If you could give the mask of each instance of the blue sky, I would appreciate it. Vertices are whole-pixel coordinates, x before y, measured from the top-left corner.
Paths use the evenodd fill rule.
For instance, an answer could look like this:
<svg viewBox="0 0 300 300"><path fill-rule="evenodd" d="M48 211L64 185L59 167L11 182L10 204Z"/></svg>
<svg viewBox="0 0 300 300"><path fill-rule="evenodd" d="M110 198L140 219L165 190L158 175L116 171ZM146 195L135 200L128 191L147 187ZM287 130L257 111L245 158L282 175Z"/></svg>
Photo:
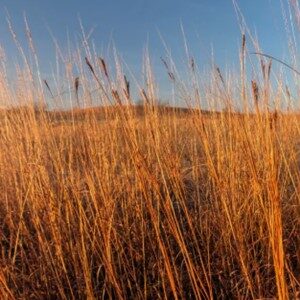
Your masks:
<svg viewBox="0 0 300 300"><path fill-rule="evenodd" d="M200 66L205 67L209 65L212 45L213 46L216 63L222 66L236 62L238 49L241 37L236 15L231 0L96 0L53 0L49 1L41 0L0 0L0 43L12 57L16 51L7 28L5 18L7 9L11 17L14 27L20 38L21 42L25 44L23 13L26 13L38 51L44 73L53 59L54 48L47 27L49 27L63 49L67 46L67 32L72 40L80 36L79 15L86 30L94 29L91 39L94 41L100 51L106 48L112 38L118 50L127 63L134 71L141 70L142 55L144 47L148 44L154 63L158 65L165 52L158 31L163 36L175 60L184 60L184 49L180 26L182 22L188 41L188 43ZM280 58L284 58L287 45L281 7L281 1L286 4L286 0L237 0L243 14L250 29L258 35L263 51ZM157 74L161 79L165 75ZM158 73L162 70L158 67Z"/></svg>

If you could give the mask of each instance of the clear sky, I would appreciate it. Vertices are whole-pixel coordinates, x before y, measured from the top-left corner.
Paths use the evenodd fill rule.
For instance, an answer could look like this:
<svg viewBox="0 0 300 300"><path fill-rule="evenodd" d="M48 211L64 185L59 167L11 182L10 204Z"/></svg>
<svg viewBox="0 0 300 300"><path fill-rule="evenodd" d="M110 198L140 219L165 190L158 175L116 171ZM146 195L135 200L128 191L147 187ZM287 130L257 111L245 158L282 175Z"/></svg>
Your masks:
<svg viewBox="0 0 300 300"><path fill-rule="evenodd" d="M141 70L143 48L148 44L154 63L159 65L161 56L165 53L158 32L163 36L175 59L179 61L184 58L184 50L180 26L182 22L191 49L198 60L199 65L208 66L210 60L211 50L213 45L216 62L220 65L230 64L235 61L241 37L235 11L231 0L84 0L0 0L0 44L12 55L16 52L8 31L5 19L7 9L11 17L15 29L19 36L21 41L25 43L24 31L23 14L25 12L29 21L34 38L45 73L53 57L54 48L47 27L49 27L63 48L67 46L67 32L72 40L80 36L80 30L78 18L80 17L87 32L94 28L91 38L100 50L105 49L112 38L124 59L133 70ZM281 1L286 6L287 0L237 0L243 14L250 29L256 33L261 43L263 51L283 59L287 45L282 14ZM162 79L164 75L159 75Z"/></svg>

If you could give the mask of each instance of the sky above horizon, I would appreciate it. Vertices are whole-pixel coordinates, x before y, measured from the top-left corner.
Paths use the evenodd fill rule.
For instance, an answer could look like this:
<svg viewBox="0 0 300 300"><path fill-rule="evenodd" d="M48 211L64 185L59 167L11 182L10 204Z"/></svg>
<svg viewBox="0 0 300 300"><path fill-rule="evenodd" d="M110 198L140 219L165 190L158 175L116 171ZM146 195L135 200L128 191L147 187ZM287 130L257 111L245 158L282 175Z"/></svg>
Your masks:
<svg viewBox="0 0 300 300"><path fill-rule="evenodd" d="M154 64L161 65L160 58L165 52L161 36L171 50L174 61L181 61L185 58L181 24L183 26L189 46L200 66L207 67L210 62L212 50L217 64L223 66L237 62L241 36L238 20L231 0L109 0L89 0L85 1L75 0L54 0L50 1L24 0L0 0L0 44L12 58L17 52L6 23L6 15L10 15L14 29L18 35L21 44L26 44L23 15L26 14L40 59L43 63L42 68L46 74L50 64L54 58L54 46L49 32L49 28L63 49L67 49L67 40L76 41L81 35L79 23L80 18L87 33L93 30L90 39L102 53L112 41L128 65L134 71L141 71L143 49L148 46ZM257 35L263 51L280 58L287 57L287 40L282 11L282 3L287 10L287 0L236 0L251 32ZM167 80L165 74L158 74L158 79ZM163 69L158 66L158 73Z"/></svg>

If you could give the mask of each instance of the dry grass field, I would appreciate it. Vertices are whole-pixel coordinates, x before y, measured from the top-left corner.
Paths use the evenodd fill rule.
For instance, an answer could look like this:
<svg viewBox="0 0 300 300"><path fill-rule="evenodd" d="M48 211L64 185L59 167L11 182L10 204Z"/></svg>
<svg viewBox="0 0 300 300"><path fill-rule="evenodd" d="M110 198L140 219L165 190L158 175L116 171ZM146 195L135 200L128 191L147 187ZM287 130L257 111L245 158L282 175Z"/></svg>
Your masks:
<svg viewBox="0 0 300 300"><path fill-rule="evenodd" d="M129 84L117 60L113 79L105 61L86 51L86 59L76 59L81 74L76 78L68 62L65 67L65 81L69 83L69 96L81 106L92 101L90 91L95 91L103 106L68 110L48 110L37 104L56 94L52 85L39 76L33 42L29 39L33 54L33 67L24 59L23 69L18 70L18 81L12 85L1 68L0 89L1 102L21 104L0 110L0 299L260 299L264 298L297 299L300 289L300 173L299 165L300 117L295 111L281 109L280 103L288 102L290 94L279 80L275 85L270 80L272 73L270 61L260 57L255 80L246 77L245 62L246 44L243 36L241 55L241 74L233 81L218 68L212 71L205 90L200 88L194 60L189 64L190 86L180 79L171 62L163 61L170 79L179 96L194 108L187 109L164 107L158 104L154 77L147 56L145 66L145 87L138 89L143 103L136 107L130 93ZM204 99L210 103L210 110L202 110L200 103ZM236 110L233 98L242 103L242 109ZM218 106L227 108L214 113L213 107Z"/></svg>
<svg viewBox="0 0 300 300"><path fill-rule="evenodd" d="M299 214L299 118L295 115L236 115L231 113L203 115L198 110L182 116L177 113L162 113L158 107L146 107L145 116L135 116L136 109L116 107L113 118L101 123L92 110L82 116L82 122L56 124L45 112L38 115L30 109L5 113L2 120L0 145L1 233L1 298L49 299L57 297L62 299L105 298L158 298L249 299L277 296L281 299L293 298L299 290L300 263Z"/></svg>

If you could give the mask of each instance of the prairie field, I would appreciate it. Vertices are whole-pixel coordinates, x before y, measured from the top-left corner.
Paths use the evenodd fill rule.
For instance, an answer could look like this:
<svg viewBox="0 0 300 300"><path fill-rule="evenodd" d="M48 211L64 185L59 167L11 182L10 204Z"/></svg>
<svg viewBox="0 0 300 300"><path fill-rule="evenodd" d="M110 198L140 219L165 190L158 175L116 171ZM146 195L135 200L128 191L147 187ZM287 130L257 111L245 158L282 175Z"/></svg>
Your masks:
<svg viewBox="0 0 300 300"><path fill-rule="evenodd" d="M103 123L97 119L97 111L81 112L81 121L55 123L50 113L26 109L6 111L2 117L0 146L1 230L1 293L3 298L48 299L56 297L63 299L104 298L157 298L250 299L280 295L281 299L293 298L299 290L300 260L299 245L299 119L297 115L271 114L236 115L232 113L206 114L197 111L181 114L169 111L164 114L164 108L145 105L145 112L141 117L133 107L117 107Z"/></svg>
<svg viewBox="0 0 300 300"><path fill-rule="evenodd" d="M75 52L73 59L61 66L64 75L56 80L66 82L68 99L72 104L71 108L56 106L56 101L65 102L57 84L44 80L38 70L39 64L30 32L27 27L31 59L27 59L21 47L22 67L17 67L17 80L12 84L6 77L4 53L1 57L0 98L4 104L0 116L0 299L298 299L300 286L300 114L290 106L292 92L284 84L279 73L272 69L271 60L265 57L257 57L257 66L252 79L247 72L246 36L241 37L240 73L223 74L219 67L214 67L206 77L206 84L200 85L202 78L192 57L188 61L188 79L180 77L171 59L163 59L162 63L176 94L185 104L182 108L162 104L159 100L158 91L149 56L145 55L144 84L136 84L141 101L136 105L128 79L116 53L114 66L108 66L105 59L99 57L87 48L81 53ZM75 76L72 70L75 65L79 74ZM203 101L209 104L202 108Z"/></svg>

